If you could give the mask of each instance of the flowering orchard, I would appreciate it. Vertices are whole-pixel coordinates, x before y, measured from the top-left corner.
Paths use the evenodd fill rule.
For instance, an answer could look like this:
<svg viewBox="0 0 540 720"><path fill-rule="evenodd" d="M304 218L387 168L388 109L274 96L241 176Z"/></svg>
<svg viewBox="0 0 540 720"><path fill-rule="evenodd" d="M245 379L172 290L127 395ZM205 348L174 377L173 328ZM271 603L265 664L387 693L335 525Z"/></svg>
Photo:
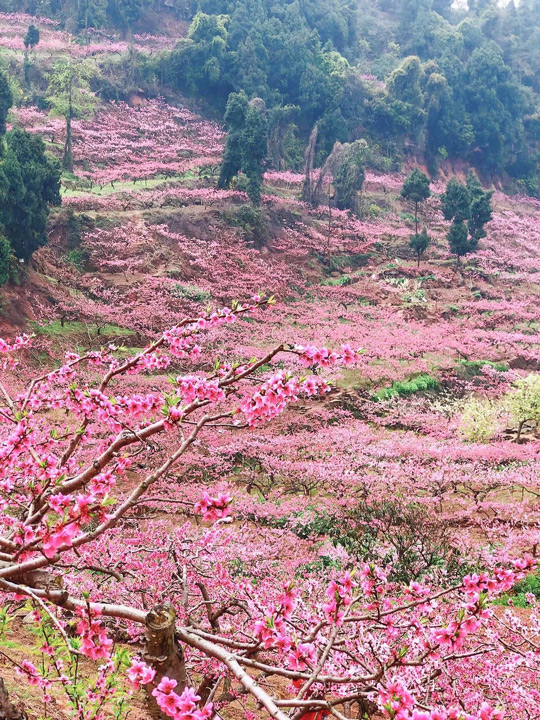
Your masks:
<svg viewBox="0 0 540 720"><path fill-rule="evenodd" d="M260 218L245 212L242 188L215 190L215 169L224 147L221 127L162 100L104 104L93 121L73 121L75 174L64 178L63 208L51 214L49 243L34 255L26 286L5 291L25 308L37 334L30 339L8 327L0 347L0 570L2 657L38 692L47 718L63 703L77 719L120 718L144 702L151 714L190 720L272 717L276 720L383 718L394 720L528 720L538 717L540 667L538 593L540 457L535 396L540 366L537 275L540 265L537 200L494 194L494 217L477 252L466 257L459 271L449 254L437 183L420 213L434 240L418 269L408 246L414 218L399 194L405 175L365 174L362 218L325 206L314 209L299 200L303 178L298 173L267 171ZM91 45L73 45L66 33L38 21L42 39L32 53L55 56L125 52L116 39L91 34ZM18 107L10 120L44 136L55 153L64 140L64 124L34 107ZM30 17L1 15L0 30L15 55ZM8 642L22 628L21 616L33 625L36 641L21 660ZM166 46L166 38L134 37L137 49ZM264 296L277 296L270 320Z"/></svg>
<svg viewBox="0 0 540 720"><path fill-rule="evenodd" d="M185 108L175 108L158 99L148 101L139 106L133 108L121 102L111 103L92 121L77 121L73 123L75 170L78 177L90 187L94 185L100 187L124 182L146 180L158 175L165 178L217 164L221 154L223 142L223 133L217 124L200 119ZM63 140L65 123L32 107L24 107L13 111L13 120L30 131L42 134L53 143Z"/></svg>
<svg viewBox="0 0 540 720"><path fill-rule="evenodd" d="M61 367L23 382L29 337L2 343L2 445L0 586L9 615L26 597L38 627L41 662L20 662L17 672L42 690L45 705L63 688L77 717L105 717L105 707L114 703L118 715L129 708L128 693L144 686L150 701L170 718L209 718L239 702L248 718L260 712L280 720L318 713L342 718L362 715L421 720L454 719L476 720L533 717L538 705L538 617L533 605L527 622L511 611L496 612L489 603L535 568L535 559L527 554L484 557L485 569L450 579L433 572L407 583L392 578L392 563L362 562L342 545L323 556L306 534L302 540L290 523L265 522L248 495L236 499L233 487L203 481L207 443L226 436L245 454L250 436L261 432L270 420L280 422L287 407L329 392L327 374L356 364L359 352L346 344L338 349L283 343L246 362L203 362L203 344L247 315L259 316L268 301L256 296L252 302L184 319L132 357L119 359L113 346L80 355L70 351ZM80 655L100 664L96 683L81 691L75 670ZM134 392L134 380L166 371L172 377L169 386ZM115 636L122 630L141 646L138 659L114 648ZM331 566L321 573L322 558L329 558ZM185 521L170 522L179 511Z"/></svg>
<svg viewBox="0 0 540 720"><path fill-rule="evenodd" d="M170 49L174 44L174 40L165 36L157 36L149 34L134 34L131 43L123 40L117 35L92 28L88 28L86 45L80 44L75 36L59 28L59 24L50 18L33 16L23 13L9 13L1 12L0 17L0 46L21 54L25 51L24 36L29 25L33 24L40 29L40 39L33 52L43 58L65 56L77 58L92 57L104 55L124 55L132 48L142 53L151 54L164 49Z"/></svg>

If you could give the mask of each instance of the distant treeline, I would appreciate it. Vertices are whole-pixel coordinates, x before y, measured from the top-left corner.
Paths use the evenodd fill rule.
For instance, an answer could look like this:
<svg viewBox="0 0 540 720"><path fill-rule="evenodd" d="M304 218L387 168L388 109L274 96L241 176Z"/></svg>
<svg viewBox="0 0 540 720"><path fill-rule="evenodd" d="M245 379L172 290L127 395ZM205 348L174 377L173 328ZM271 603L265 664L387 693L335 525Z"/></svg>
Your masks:
<svg viewBox="0 0 540 720"><path fill-rule="evenodd" d="M523 0L503 6L494 0L469 0L469 8L452 9L450 0L221 0L169 0L95 0L12 0L13 9L45 13L66 20L76 6L79 30L88 22L129 31L151 10L165 9L191 21L189 32L171 53L161 57L160 78L224 111L229 93L244 90L248 98L263 97L269 110L270 133L275 132L281 158L273 158L285 167L299 167L311 128L318 123L318 157L328 155L335 141L348 142L362 137L380 150L381 160L391 169L408 153L424 153L432 171L443 159L462 159L486 175L507 174L522 192L539 194L540 101L540 0Z"/></svg>

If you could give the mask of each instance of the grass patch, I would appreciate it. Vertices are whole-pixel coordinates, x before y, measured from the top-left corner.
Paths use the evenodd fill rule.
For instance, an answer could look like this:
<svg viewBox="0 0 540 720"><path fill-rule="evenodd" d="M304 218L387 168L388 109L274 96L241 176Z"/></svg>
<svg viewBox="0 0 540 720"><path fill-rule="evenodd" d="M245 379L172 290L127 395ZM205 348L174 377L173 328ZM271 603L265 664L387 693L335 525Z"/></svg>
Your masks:
<svg viewBox="0 0 540 720"><path fill-rule="evenodd" d="M502 363L498 363L486 360L476 360L472 361L464 360L459 360L456 371L456 375L468 378L475 377L481 375L483 367L488 366L499 372L509 372L509 366Z"/></svg>
<svg viewBox="0 0 540 720"><path fill-rule="evenodd" d="M540 599L540 573L529 574L515 585L511 593L501 595L495 602L495 604L505 606L509 605L509 600L514 606L523 608L528 607L530 603L527 599L527 595L531 595L538 600Z"/></svg>
<svg viewBox="0 0 540 720"><path fill-rule="evenodd" d="M70 336L75 334L98 335L98 330L96 325L88 324L78 321L65 321L62 327L61 321L58 319L44 325L34 322L30 323L33 332L39 335L46 335L54 337ZM120 335L126 336L135 335L134 331L112 324L107 324L99 327L99 334L103 336Z"/></svg>
<svg viewBox="0 0 540 720"><path fill-rule="evenodd" d="M438 379L426 374L421 374L409 380L393 382L391 386L387 388L383 388L379 390L372 396L375 401L387 400L397 396L406 396L421 392L439 389L440 385Z"/></svg>
<svg viewBox="0 0 540 720"><path fill-rule="evenodd" d="M137 179L130 181L120 181L102 186L95 184L92 187L84 185L77 176L65 173L63 177L65 184L61 189L61 193L62 197L76 197L82 194L91 194L99 196L105 196L121 192L126 192L132 190L149 189L153 189L167 182L173 182L180 183L192 181L197 177L191 170L185 173L169 175L157 175L151 178L145 179Z"/></svg>
<svg viewBox="0 0 540 720"><path fill-rule="evenodd" d="M329 278L321 282L322 286L336 287L340 287L348 285L352 283L356 279L354 275L346 274L336 278Z"/></svg>

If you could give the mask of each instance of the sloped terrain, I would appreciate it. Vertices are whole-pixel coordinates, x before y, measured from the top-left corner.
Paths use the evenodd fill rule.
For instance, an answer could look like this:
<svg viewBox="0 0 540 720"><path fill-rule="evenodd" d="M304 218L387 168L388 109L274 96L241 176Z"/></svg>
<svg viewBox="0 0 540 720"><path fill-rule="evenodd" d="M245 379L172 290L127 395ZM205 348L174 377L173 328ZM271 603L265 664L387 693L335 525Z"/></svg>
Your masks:
<svg viewBox="0 0 540 720"><path fill-rule="evenodd" d="M393 580L454 579L500 560L539 552L540 449L538 428L530 424L519 439L507 412L500 411L489 439L471 441L463 430L463 408L470 397L498 404L516 378L540 371L540 201L494 193L494 218L477 253L466 256L459 266L448 251L439 199L445 183L436 181L420 215L434 241L419 266L407 245L414 226L411 208L399 195L405 175L367 173L361 198L362 218L325 206L312 208L300 201L302 177L292 173L267 172L261 214L251 210L242 191L214 189L223 143L223 129L184 107L182 98L150 100L137 96L130 105L113 103L101 107L93 120L74 124L75 174L64 177L62 206L51 213L49 242L20 273L20 284L1 290L0 330L3 337L33 331L36 336L26 359L34 369L47 369L69 350L116 344L124 356L144 347L165 328L209 305L220 306L261 292L277 297L274 307L235 324L202 355L194 370L209 369L213 355L235 359L262 355L267 347L280 342L363 348L357 364L336 375L334 390L310 405L299 402L276 423L231 435L213 429L191 450L182 473L156 488L157 499L147 501L98 545L104 564L113 553L122 582L88 573L87 588L95 598L147 606L148 598L159 601L175 572L173 557L164 550L164 538L175 536L197 553L213 542L231 575L208 577L208 589L219 595L252 568L262 589L275 576L284 582L363 560L390 564ZM233 524L219 527L208 541L195 540L190 508L209 487L234 494ZM35 107L13 112L11 122L43 135L53 153L60 152L63 127ZM170 370L130 378L122 388L145 394L166 387ZM520 600L520 622L529 623L536 599L518 593L500 602ZM146 548L144 562L156 569L141 590L141 559L125 537ZM489 671L479 658L459 659L475 673ZM16 368L5 380L14 390L20 388L24 374ZM532 717L536 699L533 690L519 705ZM0 42L15 52L22 49L5 31ZM137 468L123 479L127 493L143 468ZM266 556L255 561L251 551L263 538ZM49 48L56 53L62 40L51 32ZM18 697L15 675L7 678L10 691ZM76 563L91 565L83 550ZM67 717L60 704L51 717ZM507 706L513 705L512 688L506 689ZM227 708L223 717L234 717L238 708ZM31 718L40 713L34 697ZM185 372L182 361L171 370Z"/></svg>

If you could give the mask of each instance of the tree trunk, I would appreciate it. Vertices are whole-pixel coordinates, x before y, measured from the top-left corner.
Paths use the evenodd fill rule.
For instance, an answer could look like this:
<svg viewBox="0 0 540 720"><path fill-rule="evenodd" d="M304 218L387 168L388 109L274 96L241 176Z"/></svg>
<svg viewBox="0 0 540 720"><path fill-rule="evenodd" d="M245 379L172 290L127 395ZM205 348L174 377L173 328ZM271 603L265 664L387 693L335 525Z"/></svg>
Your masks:
<svg viewBox="0 0 540 720"><path fill-rule="evenodd" d="M73 164L72 141L72 135L71 118L68 114L66 121L66 136L63 155L62 163L63 169L69 172L73 172Z"/></svg>
<svg viewBox="0 0 540 720"><path fill-rule="evenodd" d="M0 720L27 720L27 716L25 712L15 707L9 700L9 695L2 678L0 676Z"/></svg>
<svg viewBox="0 0 540 720"><path fill-rule="evenodd" d="M316 124L311 133L307 148L305 154L305 166L304 170L305 178L302 193L302 200L305 202L311 203L313 198L313 174L315 155L315 151L318 134L318 127Z"/></svg>
<svg viewBox="0 0 540 720"><path fill-rule="evenodd" d="M73 104L73 78L70 76L68 94L68 111L66 119L66 137L62 164L64 169L72 174L73 170L72 134Z"/></svg>
<svg viewBox="0 0 540 720"><path fill-rule="evenodd" d="M178 684L175 690L179 695L186 688L187 682L184 654L175 637L175 624L176 614L171 605L167 603L156 606L148 613L146 620L146 646L144 654L144 661L157 672L152 685L157 685L164 676L176 680ZM152 686L147 686L147 698L149 710L152 718L156 720L164 717L151 693Z"/></svg>

